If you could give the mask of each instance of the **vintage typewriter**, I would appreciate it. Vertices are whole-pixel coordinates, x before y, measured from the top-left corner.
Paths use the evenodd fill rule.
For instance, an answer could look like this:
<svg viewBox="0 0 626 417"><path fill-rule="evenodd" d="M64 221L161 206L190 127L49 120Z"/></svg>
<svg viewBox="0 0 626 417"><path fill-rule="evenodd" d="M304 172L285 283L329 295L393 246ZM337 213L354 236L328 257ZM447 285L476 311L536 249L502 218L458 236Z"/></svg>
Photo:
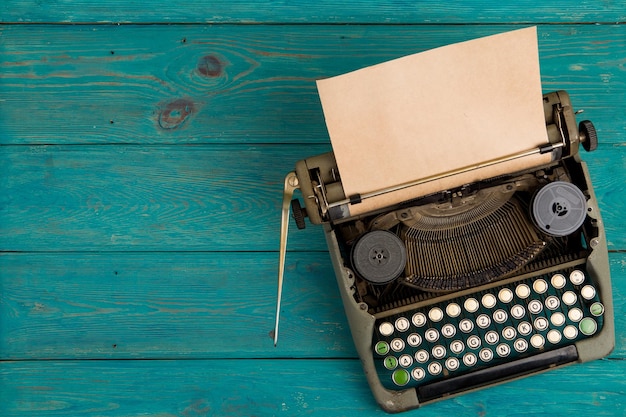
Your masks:
<svg viewBox="0 0 626 417"><path fill-rule="evenodd" d="M586 165L580 159L579 146L590 152L597 147L597 134L591 122L583 120L578 126L568 93L559 91L542 96L549 144L527 153L552 153L552 163L449 189L357 216L350 216L350 207L365 196L345 196L333 152L301 160L286 178L283 204L279 269L279 306L277 310L275 339L278 335L278 320L290 206L298 228L305 228L305 216L314 224L322 223L352 335L368 381L378 403L388 412L400 412L437 400L575 362L585 362L606 356L615 346L610 276L604 228ZM295 188L301 191L304 205L292 198Z"/></svg>

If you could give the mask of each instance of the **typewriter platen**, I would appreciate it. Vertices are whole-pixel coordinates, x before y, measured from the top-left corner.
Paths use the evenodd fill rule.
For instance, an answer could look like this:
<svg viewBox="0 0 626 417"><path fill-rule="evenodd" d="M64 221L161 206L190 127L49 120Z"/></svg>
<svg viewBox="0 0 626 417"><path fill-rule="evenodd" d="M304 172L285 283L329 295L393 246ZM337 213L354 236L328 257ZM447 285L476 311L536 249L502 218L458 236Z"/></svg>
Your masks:
<svg viewBox="0 0 626 417"><path fill-rule="evenodd" d="M305 216L314 224L322 224L352 335L372 392L382 408L389 412L405 411L439 399L576 362L585 362L606 356L614 346L613 311L607 249L602 220L586 166L579 156L579 145L589 152L597 147L596 131L588 120L577 125L569 96L563 90L544 95L544 109L549 145L525 153L552 153L552 163L424 196L358 216L350 216L350 206L369 196L345 196L340 175L332 152L299 161L285 179L279 267L279 298L276 319L275 344L278 336L278 322L290 207L298 227L303 229ZM301 190L304 206L292 198L295 189ZM513 155L487 163L495 164L525 155ZM442 176L476 168L471 166Z"/></svg>

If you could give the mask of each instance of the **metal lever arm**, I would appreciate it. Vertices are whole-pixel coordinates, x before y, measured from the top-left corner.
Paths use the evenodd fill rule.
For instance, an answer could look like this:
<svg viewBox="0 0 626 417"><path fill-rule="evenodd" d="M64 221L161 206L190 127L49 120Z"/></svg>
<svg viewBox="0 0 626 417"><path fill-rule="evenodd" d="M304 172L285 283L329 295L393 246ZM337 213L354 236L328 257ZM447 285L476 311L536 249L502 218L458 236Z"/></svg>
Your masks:
<svg viewBox="0 0 626 417"><path fill-rule="evenodd" d="M274 334L274 346L277 346L282 293L284 270L286 254L288 231L290 207L291 201L295 190L299 188L299 182L295 172L290 172L285 179L283 198L280 237L279 258L278 281L278 290L276 314Z"/></svg>

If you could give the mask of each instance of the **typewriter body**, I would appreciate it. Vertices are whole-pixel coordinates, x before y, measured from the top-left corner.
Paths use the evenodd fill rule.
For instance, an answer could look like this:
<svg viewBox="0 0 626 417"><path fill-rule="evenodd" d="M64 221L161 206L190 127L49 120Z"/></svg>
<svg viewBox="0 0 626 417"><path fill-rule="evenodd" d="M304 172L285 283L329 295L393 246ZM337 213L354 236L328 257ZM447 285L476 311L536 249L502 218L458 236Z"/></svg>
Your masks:
<svg viewBox="0 0 626 417"><path fill-rule="evenodd" d="M597 135L589 120L577 124L569 96L563 90L544 95L543 102L549 145L528 152L552 153L551 163L423 196L353 217L349 209L367 196L345 196L333 152L301 160L285 179L279 273L279 305L290 208L299 228L303 228L305 218L323 228L354 342L372 391L379 405L388 412L404 411L437 400L572 363L590 361L607 355L614 346L613 310L605 233L587 168L579 156L579 146L592 151L597 145ZM298 188L304 204L291 198Z"/></svg>

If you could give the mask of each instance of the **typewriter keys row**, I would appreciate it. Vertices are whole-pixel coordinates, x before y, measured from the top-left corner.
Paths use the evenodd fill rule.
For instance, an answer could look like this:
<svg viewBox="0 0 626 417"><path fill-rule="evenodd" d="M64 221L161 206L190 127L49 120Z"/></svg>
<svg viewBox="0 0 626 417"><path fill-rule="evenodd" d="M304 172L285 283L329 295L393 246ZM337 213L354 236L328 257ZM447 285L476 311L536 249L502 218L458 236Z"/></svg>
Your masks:
<svg viewBox="0 0 626 417"><path fill-rule="evenodd" d="M390 389L400 389L410 386L414 387L473 372L482 369L535 355L572 344L578 340L594 335L602 328L604 308L595 288L580 268L569 271L531 278L513 284L475 293L460 299L454 299L377 320L373 342L377 370L383 385Z"/></svg>

